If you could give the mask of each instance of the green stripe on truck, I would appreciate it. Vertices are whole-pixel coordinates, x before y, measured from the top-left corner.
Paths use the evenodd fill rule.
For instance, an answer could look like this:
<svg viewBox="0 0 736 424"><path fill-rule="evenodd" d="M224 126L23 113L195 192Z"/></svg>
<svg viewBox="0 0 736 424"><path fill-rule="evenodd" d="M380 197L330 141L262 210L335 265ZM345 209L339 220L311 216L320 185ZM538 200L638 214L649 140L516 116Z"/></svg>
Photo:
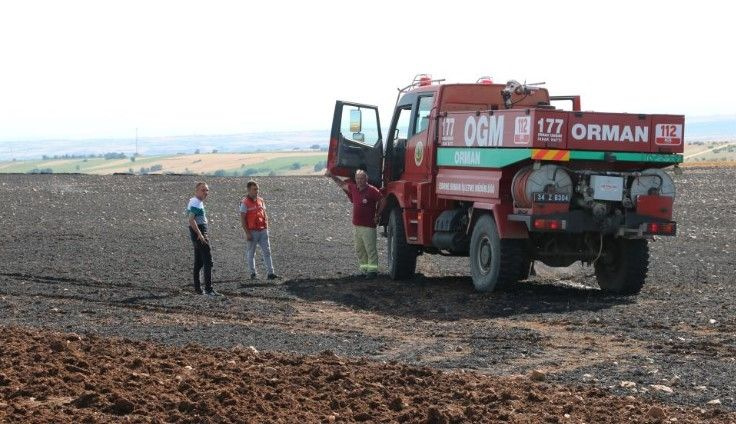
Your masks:
<svg viewBox="0 0 736 424"><path fill-rule="evenodd" d="M627 152L611 152L616 161L635 162L664 163L683 163L683 156L679 154L665 154L649 153ZM595 151L590 151L572 150L570 156L570 160L594 160L601 161L606 160L605 155L609 152Z"/></svg>
<svg viewBox="0 0 736 424"><path fill-rule="evenodd" d="M437 153L437 166L493 168L501 168L531 158L532 149L523 148L473 148L439 147ZM603 161L607 159L606 155L611 154L618 161L627 162L660 163L677 164L683 162L683 155L677 154L642 153L632 152L613 152L570 150L570 160L584 160Z"/></svg>
<svg viewBox="0 0 736 424"><path fill-rule="evenodd" d="M500 168L531 158L531 149L497 148L471 148L439 147L437 157L437 165L442 166L471 167Z"/></svg>

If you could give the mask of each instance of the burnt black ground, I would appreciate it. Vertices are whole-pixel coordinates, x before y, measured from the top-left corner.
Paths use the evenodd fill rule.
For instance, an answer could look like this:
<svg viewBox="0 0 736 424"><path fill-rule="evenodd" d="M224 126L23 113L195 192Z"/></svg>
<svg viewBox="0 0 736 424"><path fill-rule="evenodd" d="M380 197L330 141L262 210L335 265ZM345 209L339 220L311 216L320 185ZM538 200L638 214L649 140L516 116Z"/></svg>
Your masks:
<svg viewBox="0 0 736 424"><path fill-rule="evenodd" d="M176 176L53 176L0 175L5 230L0 247L0 323L183 345L189 343L223 347L254 345L258 349L307 354L330 350L338 354L452 369L465 368L504 376L541 368L552 382L610 387L614 393L644 395L669 403L706 407L706 402L719 398L724 409L735 410L736 340L736 295L733 290L736 265L736 196L732 195L736 169L689 169L677 180L676 215L680 236L653 242L650 275L641 295L634 297L606 297L597 290L589 268L562 272L540 271L540 277L498 293L476 294L467 275L467 258L420 257L420 276L408 282L392 282L384 276L370 282L356 278L349 207L344 195L327 179L312 177L259 178L270 216L272 244L277 271L286 278L279 283L247 281L243 255L244 239L235 208L246 187L243 178L209 178L211 193L207 203L215 263L215 286L226 296L223 300L191 295L189 278L192 253L182 214L196 178ZM651 388L654 383L671 387L671 395ZM381 262L385 269L385 243L379 239ZM623 380L636 383L635 387L621 387Z"/></svg>

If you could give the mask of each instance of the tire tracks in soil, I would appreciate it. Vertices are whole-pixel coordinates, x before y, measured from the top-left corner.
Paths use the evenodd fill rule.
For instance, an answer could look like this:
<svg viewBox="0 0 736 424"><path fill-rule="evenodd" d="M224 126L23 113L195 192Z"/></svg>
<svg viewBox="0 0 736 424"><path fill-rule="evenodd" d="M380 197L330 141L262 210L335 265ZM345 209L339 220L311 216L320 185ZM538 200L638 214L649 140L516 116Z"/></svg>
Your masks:
<svg viewBox="0 0 736 424"><path fill-rule="evenodd" d="M441 329L444 335L441 339L448 344L456 348L441 355L422 356L423 362L437 362L474 354L473 350L468 343L468 334L473 334L470 338L482 338L475 330L487 331L491 329L526 330L539 333L542 354L523 357L513 361L512 365L516 368L524 369L533 368L548 372L562 372L586 367L605 362L611 362L624 359L634 354L645 355L649 354L646 342L634 339L602 335L594 332L577 330L569 330L567 324L553 324L537 321L501 318L493 318L486 321L493 327L478 325L477 320L462 320L452 325L463 328L456 330ZM351 329L370 335L395 340L395 346L381 355L387 359L405 355L437 343L438 338L432 335L439 329L435 326L412 327L412 331L407 331L406 324L402 325L397 320L374 314L354 311L340 307L334 308L327 304L328 311L320 311L316 319L332 321L330 326L349 325ZM299 315L309 321L315 321L315 311L300 309ZM493 367L478 371L493 372Z"/></svg>
<svg viewBox="0 0 736 424"><path fill-rule="evenodd" d="M563 372L623 360L633 355L651 356L647 341L614 335L603 335L597 332L569 328L569 324L496 317L482 321L462 319L451 323L428 321L417 318L409 320L354 309L328 301L308 301L293 295L270 295L257 293L222 291L228 299L234 299L286 304L295 309L295 315L276 314L264 317L256 312L245 310L238 312L198 308L197 305L162 305L149 302L186 295L186 290L157 287L155 291L128 283L108 283L100 280L45 276L20 273L0 273L3 278L39 284L57 285L61 284L82 287L110 289L113 294L120 294L121 289L136 289L148 294L144 296L130 296L117 300L103 300L88 296L73 294L0 292L6 296L33 298L41 297L57 301L77 302L81 305L94 304L148 314L137 317L138 322L150 324L196 325L213 319L221 323L245 327L257 326L262 329L270 329L316 335L337 334L361 334L386 340L388 345L374 358L388 360L416 355L426 364L438 363L475 354L469 342L473 339L494 338L480 334L495 329L530 331L540 335L539 346L543 353L514 359L509 365L517 369L538 369L544 372ZM442 344L452 347L426 356L421 353ZM270 284L257 283L241 287L246 289L273 288ZM492 373L495 368L485 368L478 371ZM220 280L215 283L232 283L238 280ZM689 330L703 336L708 332ZM441 337L436 336L437 331L443 333Z"/></svg>

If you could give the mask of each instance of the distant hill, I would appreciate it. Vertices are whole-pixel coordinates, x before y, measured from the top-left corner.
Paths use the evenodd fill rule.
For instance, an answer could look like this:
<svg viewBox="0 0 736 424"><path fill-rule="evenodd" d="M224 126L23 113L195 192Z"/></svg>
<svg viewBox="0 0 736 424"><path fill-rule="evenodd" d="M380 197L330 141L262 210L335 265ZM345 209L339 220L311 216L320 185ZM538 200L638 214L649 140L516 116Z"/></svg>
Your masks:
<svg viewBox="0 0 736 424"><path fill-rule="evenodd" d="M202 153L215 151L222 152L243 152L296 150L308 149L315 144L326 148L329 141L329 131L313 131L271 132L219 135L203 135L156 137L142 137L138 139L138 153L149 156L159 155L192 154L198 150ZM121 152L132 156L136 151L135 138L124 138L120 139L96 139L74 140L57 139L53 140L11 141L0 142L0 160L25 159L41 159L44 155L49 156L104 154L110 152Z"/></svg>
<svg viewBox="0 0 736 424"><path fill-rule="evenodd" d="M203 153L209 153L215 150L224 153L238 153L310 149L314 144L326 149L329 139L329 130L310 130L304 131L248 133L240 134L172 136L166 137L139 137L138 142L138 153L148 156ZM113 152L121 152L129 156L136 152L135 138L70 140L62 139L44 140L0 141L0 160L25 159L40 159L44 156L83 155L95 155ZM686 141L736 141L736 114L704 117L686 117L685 136Z"/></svg>
<svg viewBox="0 0 736 424"><path fill-rule="evenodd" d="M685 131L685 139L688 141L729 141L736 140L736 116L713 116L711 117L698 117L686 118Z"/></svg>

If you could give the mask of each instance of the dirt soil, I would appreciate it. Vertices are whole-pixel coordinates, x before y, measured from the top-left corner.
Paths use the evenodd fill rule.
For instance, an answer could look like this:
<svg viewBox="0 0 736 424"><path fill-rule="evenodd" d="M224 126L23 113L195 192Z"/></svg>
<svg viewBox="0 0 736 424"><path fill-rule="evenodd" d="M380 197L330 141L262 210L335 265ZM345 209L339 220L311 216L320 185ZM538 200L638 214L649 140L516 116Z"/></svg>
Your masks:
<svg viewBox="0 0 736 424"><path fill-rule="evenodd" d="M287 355L261 352L251 348L217 349L190 345L182 349L141 342L112 340L108 338L0 328L0 362L4 371L0 375L0 420L23 422L119 422L123 416L129 422L366 422L418 422L439 423L462 422L557 422L564 421L605 423L659 421L691 422L693 416L712 422L728 422L736 417L717 408L704 412L656 404L631 397L612 396L604 389L580 386L570 388L542 382L544 376L516 377L491 377L473 373L441 372L435 369L342 358L327 350L316 356Z"/></svg>
<svg viewBox="0 0 736 424"><path fill-rule="evenodd" d="M190 280L192 253L182 214L195 181L193 177L147 176L1 175L0 182L6 228L0 248L0 322L3 327L0 411L10 421L41 421L54 415L68 419L115 420L109 408L118 394L134 405L129 418L151 417L176 420L225 420L265 414L254 420L295 421L302 412L302 421L345 420L391 421L404 416L383 403L379 388L357 400L331 403L354 390L304 375L300 367L331 367L329 362L342 361L352 384L382 384L387 391L403 397L412 420L502 421L537 422L542 419L576 422L639 421L656 404L679 422L720 420L733 423L736 409L736 298L733 275L736 270L736 198L732 194L736 168L690 168L676 178L678 237L653 241L650 274L641 295L635 297L605 296L597 289L589 268L573 267L561 271L540 266L538 277L500 292L483 294L473 291L466 258L420 256L416 279L394 283L384 275L370 282L356 276L348 202L331 181L316 177L259 178L271 220L271 237L277 271L286 278L278 282L248 280L243 257L244 240L235 207L245 190L245 179L211 178L208 208L215 265L215 286L225 297L213 298L193 295ZM231 371L228 382L198 374L197 392L206 392L203 409L166 410L167 406L184 399L174 384L136 386L122 368L138 354L146 373L166 382L157 358L173 364L171 379L181 374L180 367L226 369L234 359L241 372ZM245 380L247 346L253 346L280 377L305 391L278 386L290 401L266 395L266 380ZM504 405L469 387L487 384L500 400L504 387L520 397ZM94 372L68 371L64 355L81 355ZM74 351L49 352L43 346L58 337L73 339ZM390 375L428 372L424 387L410 379L402 383ZM45 362L63 364L53 376L30 370ZM97 402L82 409L70 403L87 390ZM565 414L556 398L591 410ZM219 389L231 392L235 404L214 403ZM528 381L533 369L544 375L546 390ZM477 393L476 401L454 394L454 390ZM527 398L530 389L549 400L540 402ZM87 379L74 383L66 373L82 374ZM385 268L385 243L379 239L381 263ZM468 405L478 409L479 417L465 415ZM153 387L160 396L157 402L145 393ZM82 338L51 334L46 331L80 334ZM584 399L573 401L561 394L568 392Z"/></svg>

